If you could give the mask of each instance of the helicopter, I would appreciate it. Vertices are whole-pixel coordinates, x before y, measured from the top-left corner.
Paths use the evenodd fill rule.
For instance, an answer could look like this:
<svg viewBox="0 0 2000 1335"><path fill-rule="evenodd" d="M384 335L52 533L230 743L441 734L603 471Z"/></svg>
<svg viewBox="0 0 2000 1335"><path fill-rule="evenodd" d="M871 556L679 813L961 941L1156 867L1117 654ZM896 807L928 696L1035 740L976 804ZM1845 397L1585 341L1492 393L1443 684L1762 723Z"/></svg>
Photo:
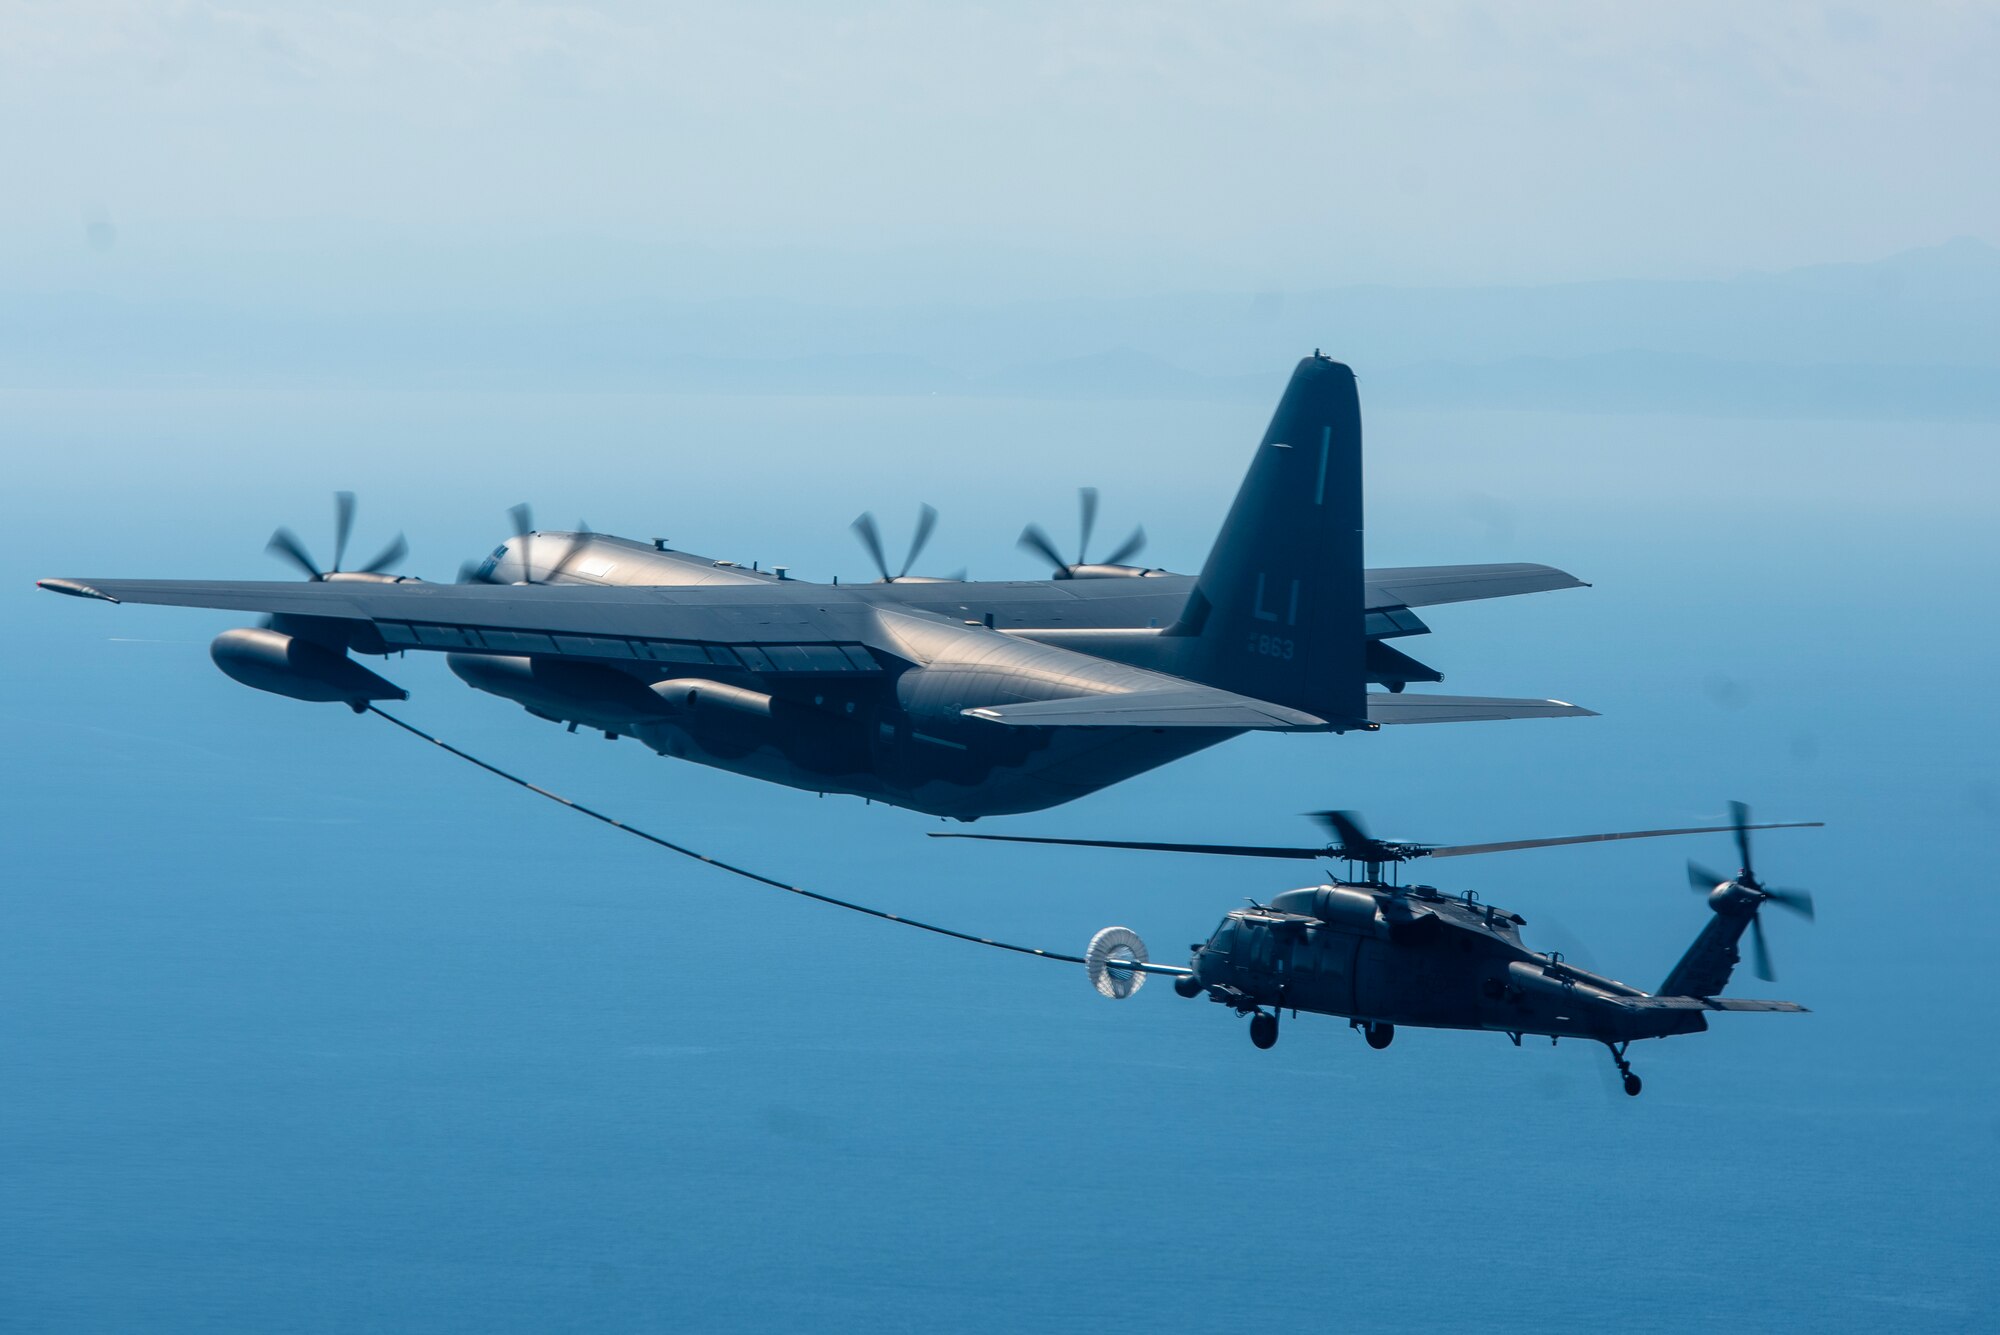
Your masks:
<svg viewBox="0 0 2000 1335"><path fill-rule="evenodd" d="M1608 1048L1628 1096L1638 1096L1644 1084L1626 1057L1631 1042L1704 1031L1709 1012L1804 1012L1799 1003L1720 996L1741 959L1738 942L1749 932L1754 972L1766 982L1774 978L1760 912L1769 903L1811 920L1815 909L1809 892L1766 886L1753 872L1749 835L1752 830L1820 828L1823 822L1750 823L1747 804L1732 801L1729 825L1605 833L1481 844L1437 845L1373 839L1354 812L1314 812L1334 841L1318 848L1191 844L950 833L939 837L1263 858L1326 859L1349 863L1349 878L1292 890L1229 912L1206 941L1194 943L1189 968L1152 963L1139 936L1125 927L1107 927L1092 939L1083 961L1097 991L1116 1000L1135 994L1149 973L1172 976L1175 993L1190 999L1203 996L1248 1018L1249 1038L1261 1050L1276 1045L1282 1012L1322 1014L1347 1019L1377 1051L1389 1047L1399 1027L1497 1031L1519 1046L1526 1035L1595 1040ZM1519 933L1525 918L1465 893L1400 882L1396 872L1405 862L1577 844L1727 832L1734 836L1740 869L1727 878L1689 862L1688 880L1714 914L1653 994L1524 946Z"/></svg>

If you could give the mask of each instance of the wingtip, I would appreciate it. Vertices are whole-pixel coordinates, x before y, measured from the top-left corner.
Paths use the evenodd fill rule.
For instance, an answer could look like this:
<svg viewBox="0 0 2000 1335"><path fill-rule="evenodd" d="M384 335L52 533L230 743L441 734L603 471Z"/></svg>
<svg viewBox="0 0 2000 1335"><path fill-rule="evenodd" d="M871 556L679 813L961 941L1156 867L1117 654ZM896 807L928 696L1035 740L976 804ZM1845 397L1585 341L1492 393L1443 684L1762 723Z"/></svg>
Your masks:
<svg viewBox="0 0 2000 1335"><path fill-rule="evenodd" d="M50 578L36 580L37 587L50 592L70 596L104 601L117 604L120 600L81 581L66 579Z"/></svg>

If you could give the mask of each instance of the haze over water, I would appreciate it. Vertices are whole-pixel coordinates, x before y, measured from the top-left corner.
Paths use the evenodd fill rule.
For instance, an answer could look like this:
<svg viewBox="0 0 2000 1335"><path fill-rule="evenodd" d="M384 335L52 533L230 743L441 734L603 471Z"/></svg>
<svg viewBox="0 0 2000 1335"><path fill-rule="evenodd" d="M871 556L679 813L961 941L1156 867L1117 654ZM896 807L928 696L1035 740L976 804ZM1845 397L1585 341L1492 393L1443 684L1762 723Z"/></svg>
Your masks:
<svg viewBox="0 0 2000 1335"><path fill-rule="evenodd" d="M1595 588L1434 612L1422 652L1461 691L1554 694L1604 711L1598 720L1406 730L1369 738L1245 738L1057 811L997 827L1056 834L1295 841L1312 806L1356 806L1385 834L1452 842L1702 821L1740 795L1765 819L1826 819L1828 830L1763 836L1764 874L1817 892L1821 921L1769 924L1782 982L1735 989L1804 1000L1811 1016L1719 1016L1710 1034L1635 1048L1647 1094L1617 1097L1601 1050L1412 1031L1376 1054L1336 1022L1302 1017L1262 1054L1227 1014L1156 987L1114 1006L1068 969L938 941L741 886L531 799L368 720L243 691L208 665L205 640L241 617L62 601L27 590L30 574L270 574L256 548L279 519L322 546L325 487L362 492L361 547L408 522L416 570L439 578L501 534L507 498L736 559L784 560L808 578L860 569L843 521L870 504L893 526L923 496L947 516L928 566L1032 574L1006 542L1026 517L1062 524L1073 481L1107 489L1107 528L1143 517L1167 566L1196 566L1268 406L948 400L323 394L220 386L12 396L12 423L36 445L24 479L4 718L12 876L7 894L6 1293L27 1328L419 1325L485 1330L668 1321L697 1327L958 1326L1316 1320L1335 1308L1374 1327L1605 1321L1642 1328L1973 1328L1991 1311L1996 1092L1979 998L1997 911L1977 887L1996 814L1987 508L1996 478L1983 426L1449 412L1370 412L1371 561L1549 559ZM917 815L760 785L542 724L416 658L389 662L414 721L613 814L823 890L1031 944L1073 949L1104 923L1129 923L1170 960L1232 904L1307 880L1301 868L932 843ZM1729 860L1724 839L1529 853L1438 867L1434 878L1523 912L1528 939L1644 986L1657 981L1706 916L1680 864ZM279 431L291 457L219 479L187 461L261 459Z"/></svg>
<svg viewBox="0 0 2000 1335"><path fill-rule="evenodd" d="M1989 987L2000 911L1988 889L2000 807L1994 571L2000 564L2000 174L1990 168L2000 30L1981 6L1107 8L135 6L109 1L0 12L0 315L0 444L9 498L0 661L0 1327L30 1331L1249 1329L1991 1330L2000 1134ZM1233 1016L1158 984L1113 1005L1072 968L927 937L730 881L504 785L374 720L247 691L210 666L207 642L245 616L60 600L31 588L37 576L288 578L260 549L281 522L329 557L332 491L359 492L358 556L408 530L408 572L443 580L507 535L506 508L817 578L870 576L847 523L872 508L897 553L923 501L944 515L920 569L1006 579L1044 574L1012 544L1031 519L1072 543L1077 485L1104 490L1098 555L1143 521L1153 563L1197 570L1293 362L1317 346L1357 367L1366 426L1370 563L1547 561L1593 588L1426 611L1434 635L1403 643L1459 693L1560 696L1602 718L1237 740L1050 813L980 823L995 833L1287 843L1314 837L1298 812L1353 807L1383 836L1456 843L1718 821L1739 797L1762 819L1828 822L1757 839L1759 873L1816 892L1820 920L1768 923L1779 980L1732 990L1801 1000L1812 1014L1717 1016L1708 1034L1635 1047L1645 1095L1622 1097L1602 1049L1410 1030L1376 1053L1335 1020L1300 1016L1262 1053ZM1229 908L1312 879L1306 867L934 842L917 814L762 785L548 725L416 656L374 664L413 693L405 717L540 783L661 834L836 896L1064 952L1123 922L1173 962ZM1656 985L1707 917L1683 864L1733 865L1721 837L1528 852L1423 869L1527 917L1526 941L1637 985Z"/></svg>

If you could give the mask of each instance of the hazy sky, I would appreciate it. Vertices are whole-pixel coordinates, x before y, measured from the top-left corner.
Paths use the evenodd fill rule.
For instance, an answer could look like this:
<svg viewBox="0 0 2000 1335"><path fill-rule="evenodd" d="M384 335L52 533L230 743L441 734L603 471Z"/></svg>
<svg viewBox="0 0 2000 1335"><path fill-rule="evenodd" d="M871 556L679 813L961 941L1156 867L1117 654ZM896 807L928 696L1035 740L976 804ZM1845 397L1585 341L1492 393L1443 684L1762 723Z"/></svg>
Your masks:
<svg viewBox="0 0 2000 1335"><path fill-rule="evenodd" d="M202 272L261 254L337 257L333 272L365 282L369 256L512 256L530 268L640 252L707 254L707 282L812 286L855 264L907 297L979 287L1046 291L1705 275L1874 256L1967 233L2000 242L1992 127L2000 122L2000 6L1989 4L1150 4L534 5L0 3L1 286L95 282L108 265Z"/></svg>

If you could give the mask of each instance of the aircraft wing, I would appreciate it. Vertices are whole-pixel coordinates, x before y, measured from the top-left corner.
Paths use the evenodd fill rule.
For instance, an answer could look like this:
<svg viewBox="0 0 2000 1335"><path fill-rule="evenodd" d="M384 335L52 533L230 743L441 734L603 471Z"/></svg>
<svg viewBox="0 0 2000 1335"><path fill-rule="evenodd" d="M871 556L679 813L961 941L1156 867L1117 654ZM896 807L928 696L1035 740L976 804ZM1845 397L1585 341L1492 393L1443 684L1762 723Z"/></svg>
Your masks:
<svg viewBox="0 0 2000 1335"><path fill-rule="evenodd" d="M1415 607L1505 597L1570 588L1589 587L1587 583L1554 567L1529 562L1369 569L1365 573L1365 604L1371 609L1399 606Z"/></svg>
<svg viewBox="0 0 2000 1335"><path fill-rule="evenodd" d="M1558 700L1411 694L1370 693L1367 697L1369 721L1378 725L1392 725L1506 720L1515 719L1597 716L1594 711Z"/></svg>
<svg viewBox="0 0 2000 1335"><path fill-rule="evenodd" d="M1013 726L1080 727L1324 730L1333 727L1328 721L1301 711L1219 689L1190 684L1183 688L1098 694L963 710L966 716Z"/></svg>
<svg viewBox="0 0 2000 1335"><path fill-rule="evenodd" d="M717 587L441 584L418 581L171 581L94 579L40 581L43 588L79 597L271 614L347 622L351 644L365 654L413 650L563 657L655 665L666 674L730 668L763 676L791 673L841 676L886 671L897 662L921 662L968 636L982 661L996 646L1013 655L1022 669L1096 694L971 709L970 716L1010 726L1326 730L1333 725L1317 716L1230 692L1010 637L942 617L879 612L860 591L783 583Z"/></svg>
<svg viewBox="0 0 2000 1335"><path fill-rule="evenodd" d="M437 584L421 581L191 581L93 579L38 581L50 591L103 600L263 613L350 623L353 646L367 654L419 650L550 655L589 659L656 661L671 668L713 666L756 672L853 673L883 670L872 649L894 657L899 650L879 634L871 609L841 592L810 585L804 595L783 583L738 586L670 587Z"/></svg>

